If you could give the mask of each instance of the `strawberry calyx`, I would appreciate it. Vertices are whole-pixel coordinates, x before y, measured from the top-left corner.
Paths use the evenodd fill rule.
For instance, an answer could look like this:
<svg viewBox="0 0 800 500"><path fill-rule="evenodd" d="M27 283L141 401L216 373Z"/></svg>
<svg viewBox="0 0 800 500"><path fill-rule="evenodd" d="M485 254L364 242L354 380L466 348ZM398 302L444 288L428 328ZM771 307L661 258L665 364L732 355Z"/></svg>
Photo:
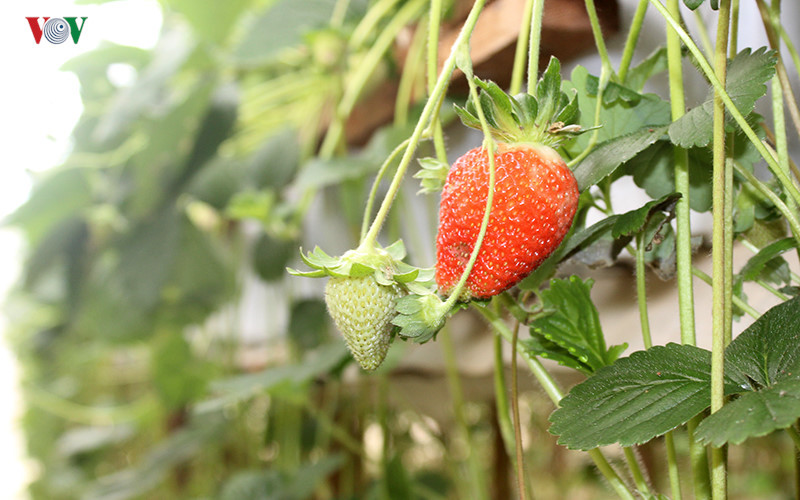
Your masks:
<svg viewBox="0 0 800 500"><path fill-rule="evenodd" d="M585 132L576 123L579 114L577 92L570 97L561 90L560 62L553 56L537 85L535 95L524 93L512 97L503 91L496 83L475 78L475 82L481 89L479 100L481 108L486 118L492 138L499 143L541 145L556 147L567 137ZM463 123L468 127L483 130L473 100L468 100L465 107L455 106L456 112Z"/></svg>
<svg viewBox="0 0 800 500"><path fill-rule="evenodd" d="M289 268L288 272L293 275L312 278L331 277L342 278L346 277L359 278L372 275L378 284L386 286L401 285L406 290L412 293L427 291L433 279L433 269L418 268L402 262L406 254L406 250L402 240L398 241L385 248L375 245L363 246L347 251L340 257L331 256L318 247L311 252L304 254L301 250L301 258L306 265L313 270L307 271L301 271Z"/></svg>

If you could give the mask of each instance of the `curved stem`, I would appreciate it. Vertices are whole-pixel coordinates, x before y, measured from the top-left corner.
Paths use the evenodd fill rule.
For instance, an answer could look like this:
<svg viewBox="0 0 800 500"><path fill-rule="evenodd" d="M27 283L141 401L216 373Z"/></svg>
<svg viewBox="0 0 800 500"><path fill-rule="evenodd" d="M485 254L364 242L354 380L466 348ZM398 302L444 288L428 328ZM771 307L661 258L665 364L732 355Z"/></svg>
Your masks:
<svg viewBox="0 0 800 500"><path fill-rule="evenodd" d="M761 314L737 296L733 294L732 299L732 303L754 319L758 319L761 315ZM712 281L711 277L701 270L699 268L693 267L692 271L693 275L705 282L706 284L711 285Z"/></svg>
<svg viewBox="0 0 800 500"><path fill-rule="evenodd" d="M631 64L634 52L642 27L648 4L647 0L640 0L638 4L632 20L630 28L623 51L618 73L619 80L624 84Z"/></svg>
<svg viewBox="0 0 800 500"><path fill-rule="evenodd" d="M628 500L634 500L634 495L622 479L608 462L600 450L596 448L587 452L610 485L621 499ZM524 355L525 360L529 368L553 403L557 406L564 395L563 391L555 380L536 357ZM488 307L477 305L473 307L488 321L495 332L510 342L513 338L512 332L500 317Z"/></svg>
<svg viewBox="0 0 800 500"><path fill-rule="evenodd" d="M477 21L478 16L485 4L486 0L476 0L466 20L440 73L433 91L422 111L421 115L411 136L409 142L385 197L362 243L369 245L374 245L381 227L396 196L403 178L424 131L434 111L439 109L449 82L450 76L455 67L455 56L460 47L467 43Z"/></svg>
<svg viewBox="0 0 800 500"><path fill-rule="evenodd" d="M634 449L631 447L624 447L623 450L628 466L631 471L636 487L640 493L651 495L651 491L646 479L638 462Z"/></svg>
<svg viewBox="0 0 800 500"><path fill-rule="evenodd" d="M367 201L362 220L361 234L360 238L362 242L365 237L378 188L388 168L400 152L406 147L409 141L407 138L393 150L381 166L372 185Z"/></svg>
<svg viewBox="0 0 800 500"><path fill-rule="evenodd" d="M495 144L492 138L488 123L479 100L477 88L473 76L471 67L462 67L469 85L470 96L474 103L484 136L484 149L487 153L489 174L487 198L483 217L480 228L469 259L459 280L452 290L450 295L444 304L444 310L450 310L459 299L477 259L488 228L495 191L495 177L496 173L495 156Z"/></svg>

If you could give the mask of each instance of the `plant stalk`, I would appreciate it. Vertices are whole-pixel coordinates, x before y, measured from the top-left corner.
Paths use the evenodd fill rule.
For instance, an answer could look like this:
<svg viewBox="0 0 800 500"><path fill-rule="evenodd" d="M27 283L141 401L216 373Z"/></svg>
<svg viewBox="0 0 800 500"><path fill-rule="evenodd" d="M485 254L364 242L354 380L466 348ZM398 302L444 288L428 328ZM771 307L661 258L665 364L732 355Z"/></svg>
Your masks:
<svg viewBox="0 0 800 500"><path fill-rule="evenodd" d="M712 339L711 380L711 413L719 411L725 403L724 384L724 351L726 344L726 338L730 338L731 296L727 291L732 285L728 277L732 275L730 259L726 259L727 249L732 246L732 219L727 212L727 208L732 205L732 193L726 190L728 177L731 172L726 156L725 107L719 92L715 92L713 104L713 164L712 179L713 207L712 262ZM727 75L727 58L730 6L730 0L720 0L714 57L715 75L724 89ZM712 496L713 500L723 500L727 498L726 447L711 447Z"/></svg>

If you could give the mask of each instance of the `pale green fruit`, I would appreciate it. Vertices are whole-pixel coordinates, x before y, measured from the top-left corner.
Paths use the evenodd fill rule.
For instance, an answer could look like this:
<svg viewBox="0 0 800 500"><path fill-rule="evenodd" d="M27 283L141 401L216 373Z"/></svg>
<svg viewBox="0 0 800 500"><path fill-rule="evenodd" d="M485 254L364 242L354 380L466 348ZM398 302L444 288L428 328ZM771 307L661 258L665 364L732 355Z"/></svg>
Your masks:
<svg viewBox="0 0 800 500"><path fill-rule="evenodd" d="M329 313L343 336L354 358L364 370L371 371L377 368L383 361L387 353L391 340L392 320L396 315L395 306L401 294L399 286L386 286L378 284L372 275L358 278L350 277L343 278L335 277L330 278L325 288L325 298Z"/></svg>

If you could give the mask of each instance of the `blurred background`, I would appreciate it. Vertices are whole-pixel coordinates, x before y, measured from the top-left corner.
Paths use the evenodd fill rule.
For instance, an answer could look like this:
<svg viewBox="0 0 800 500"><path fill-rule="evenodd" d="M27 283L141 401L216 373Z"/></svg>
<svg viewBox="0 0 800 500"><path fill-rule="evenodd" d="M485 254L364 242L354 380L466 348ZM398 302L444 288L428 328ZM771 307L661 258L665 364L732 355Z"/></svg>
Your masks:
<svg viewBox="0 0 800 500"><path fill-rule="evenodd" d="M410 133L425 94L425 27L428 2L420 0L236 0L225 2L182 0L11 1L3 41L4 77L2 100L5 159L0 174L0 294L5 296L0 364L0 497L21 499L246 498L509 498L513 487L506 446L495 415L493 340L481 322L465 312L438 342L420 347L396 342L385 365L373 376L359 374L327 319L321 296L323 281L286 277L285 266L299 267L298 248L319 245L334 256L355 245L367 190L381 162ZM522 413L529 423L524 439L541 498L610 498L583 455L559 449L546 431L550 404L525 376ZM558 55L566 78L577 64L599 73L583 0L553 0L547 2L542 56ZM471 53L479 75L508 85L522 1L495 0L485 14L505 23L478 25ZM418 182L408 178L383 242L403 237L414 265L432 266L437 202L435 196L417 196ZM623 342L638 323L630 268L624 263L597 272L577 265L575 271L596 277L598 304L611 344ZM26 17L87 17L77 43L36 42ZM596 0L613 58L617 58L637 1ZM663 342L678 338L671 283L653 278L653 321ZM780 498L781 485L753 472L735 483L740 498ZM472 2L447 2L439 60L445 56ZM454 157L481 140L455 123L446 105L448 151ZM663 41L663 21L650 11L636 57L649 55ZM619 182L617 211L638 207L649 197L632 183ZM789 466L770 453L771 437L752 453L787 482ZM760 28L742 26L741 46L764 46ZM693 83L695 103L707 93L702 78L688 71ZM454 80L450 99L463 102L464 82ZM697 214L697 234L708 230L707 217ZM785 16L800 20L796 4L788 4ZM666 82L646 89L667 96Z"/></svg>

